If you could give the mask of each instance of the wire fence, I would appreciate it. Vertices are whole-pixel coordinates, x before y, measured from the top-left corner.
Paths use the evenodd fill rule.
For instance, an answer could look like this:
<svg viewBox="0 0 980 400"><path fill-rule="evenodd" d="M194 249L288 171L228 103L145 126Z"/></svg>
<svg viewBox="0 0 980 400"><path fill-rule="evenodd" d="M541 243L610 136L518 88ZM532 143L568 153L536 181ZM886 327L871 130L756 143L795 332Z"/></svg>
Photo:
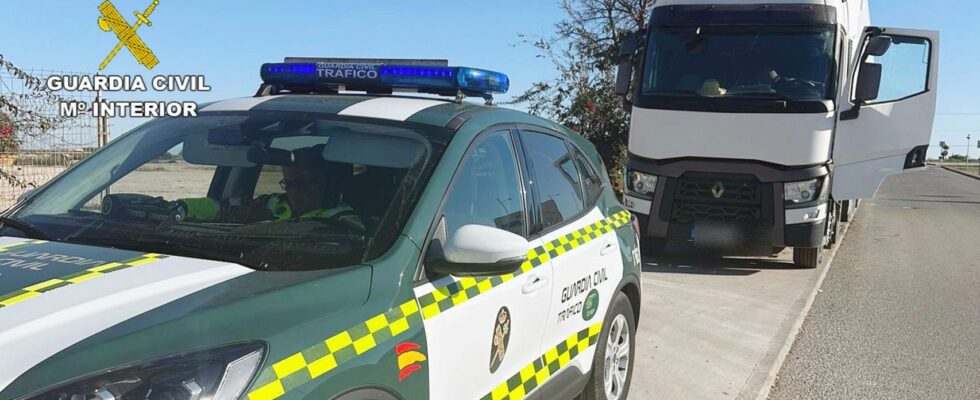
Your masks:
<svg viewBox="0 0 980 400"><path fill-rule="evenodd" d="M100 95L96 92L70 92L66 94L54 94L44 88L44 83L50 75L84 75L74 72L37 69L33 70L21 70L0 59L0 107L0 210L4 210L15 204L17 200L24 192L40 186L105 143L108 136L108 120L83 113L76 117L62 117L60 113L60 102L69 100L80 101L90 104Z"/></svg>

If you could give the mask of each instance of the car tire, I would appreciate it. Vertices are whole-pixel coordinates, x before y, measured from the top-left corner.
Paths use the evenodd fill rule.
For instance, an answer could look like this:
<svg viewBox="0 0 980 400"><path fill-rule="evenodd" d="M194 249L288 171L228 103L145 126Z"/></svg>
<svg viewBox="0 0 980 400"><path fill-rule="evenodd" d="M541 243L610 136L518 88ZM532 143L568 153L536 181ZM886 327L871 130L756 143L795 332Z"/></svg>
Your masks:
<svg viewBox="0 0 980 400"><path fill-rule="evenodd" d="M794 264L798 267L806 269L814 269L818 267L822 261L824 251L823 247L809 248L800 248L798 247L793 249L793 256Z"/></svg>
<svg viewBox="0 0 980 400"><path fill-rule="evenodd" d="M618 292L611 305L598 339L589 381L579 399L584 400L627 400L634 365L636 323L632 307L627 296L623 292ZM618 353L620 357L607 357L610 351ZM623 368L624 361L627 365Z"/></svg>

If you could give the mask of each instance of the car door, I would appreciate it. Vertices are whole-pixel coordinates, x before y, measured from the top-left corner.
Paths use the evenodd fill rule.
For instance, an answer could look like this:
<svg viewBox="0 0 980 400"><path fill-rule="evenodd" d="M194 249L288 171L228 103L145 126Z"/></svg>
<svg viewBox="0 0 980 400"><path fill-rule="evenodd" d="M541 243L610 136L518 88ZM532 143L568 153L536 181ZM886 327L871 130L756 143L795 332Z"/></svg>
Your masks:
<svg viewBox="0 0 980 400"><path fill-rule="evenodd" d="M520 133L528 162L538 217L538 225L534 230L538 239L544 243L544 249L550 253L554 279L552 288L551 309L547 319L542 352L545 356L544 362L561 368L576 368L583 372L590 370L595 347L584 339L597 334L617 284L623 276L623 266L617 236L614 232L614 217L605 215L597 204L601 193L601 182L593 167L579 150L559 136L546 133L525 130ZM567 343L576 343L576 349L567 349ZM548 390L541 395L549 399ZM563 350L570 350L563 355Z"/></svg>
<svg viewBox="0 0 980 400"><path fill-rule="evenodd" d="M551 294L551 265L548 261L535 266L528 262L512 274L479 278L448 276L429 276L430 281L422 283L415 288L424 321L429 351L430 395L431 399L478 399L490 394L510 393L512 398L521 398L533 389L534 380L526 380L513 384L512 377L519 376L523 369L540 357L541 335L545 328ZM462 225L479 224L507 230L527 237L528 231L523 179L512 134L508 129L481 135L468 150L451 184L436 227L428 246L437 246ZM530 240L530 250L541 245L540 240Z"/></svg>
<svg viewBox="0 0 980 400"><path fill-rule="evenodd" d="M863 51L850 71L856 71L853 77L881 75L877 98L854 109L856 87L862 79L851 79L850 89L843 91L839 103L842 111L835 138L833 153L834 168L833 197L841 200L873 197L881 183L887 176L912 168L924 166L936 109L939 56L939 32L932 31L886 28L872 28L866 31L861 41ZM865 56L870 39L877 36L891 37L891 45L882 56Z"/></svg>

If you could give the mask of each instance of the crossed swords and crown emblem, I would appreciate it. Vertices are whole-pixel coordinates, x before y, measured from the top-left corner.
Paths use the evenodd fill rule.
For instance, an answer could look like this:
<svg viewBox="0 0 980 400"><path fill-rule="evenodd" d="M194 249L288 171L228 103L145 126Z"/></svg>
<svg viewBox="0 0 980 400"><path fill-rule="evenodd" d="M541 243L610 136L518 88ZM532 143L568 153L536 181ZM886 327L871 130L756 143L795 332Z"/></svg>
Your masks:
<svg viewBox="0 0 980 400"><path fill-rule="evenodd" d="M136 33L137 29L143 25L152 26L149 17L159 4L159 0L154 0L142 13L134 11L137 21L131 26L109 0L105 0L99 7L101 15L98 20L99 27L104 31L111 31L115 33L119 41L99 67L102 71L124 46L130 51L140 64L151 70L159 61L153 53Z"/></svg>

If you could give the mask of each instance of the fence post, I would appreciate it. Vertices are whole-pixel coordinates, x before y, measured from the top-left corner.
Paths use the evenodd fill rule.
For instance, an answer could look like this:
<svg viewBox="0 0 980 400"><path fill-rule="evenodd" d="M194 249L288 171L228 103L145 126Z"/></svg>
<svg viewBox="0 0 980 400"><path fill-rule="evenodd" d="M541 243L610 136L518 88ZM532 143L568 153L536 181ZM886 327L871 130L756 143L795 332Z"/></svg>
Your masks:
<svg viewBox="0 0 980 400"><path fill-rule="evenodd" d="M108 143L109 139L109 121L107 115L102 115L97 117L97 147L99 148L104 147ZM95 99L96 104L101 104L102 100L101 91L97 91Z"/></svg>

